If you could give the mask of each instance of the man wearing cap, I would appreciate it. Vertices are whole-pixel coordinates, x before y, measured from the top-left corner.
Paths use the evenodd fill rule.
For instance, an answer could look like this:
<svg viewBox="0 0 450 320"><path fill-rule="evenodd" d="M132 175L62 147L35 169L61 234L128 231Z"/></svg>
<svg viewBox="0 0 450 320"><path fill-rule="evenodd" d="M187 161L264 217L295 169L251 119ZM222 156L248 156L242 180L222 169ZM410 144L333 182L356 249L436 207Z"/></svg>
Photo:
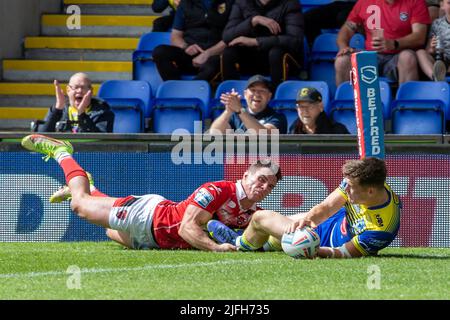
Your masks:
<svg viewBox="0 0 450 320"><path fill-rule="evenodd" d="M328 118L325 112L321 94L316 88L310 87L306 87L299 90L297 96L297 102L296 106L299 118L293 123L289 129L289 133L294 134L349 134L349 132L343 124L334 122Z"/></svg>
<svg viewBox="0 0 450 320"><path fill-rule="evenodd" d="M272 96L273 87L269 80L260 75L255 75L248 80L244 94L247 105L247 109L243 107L241 101L241 96L235 91L225 93L221 95L221 102L225 107L224 112L212 123L210 131L218 130L224 134L228 128L241 131L246 131L250 129L257 131L259 133L263 133L259 130L265 130L266 133L276 129L282 134L287 133L287 121L285 116L276 112L267 106Z"/></svg>

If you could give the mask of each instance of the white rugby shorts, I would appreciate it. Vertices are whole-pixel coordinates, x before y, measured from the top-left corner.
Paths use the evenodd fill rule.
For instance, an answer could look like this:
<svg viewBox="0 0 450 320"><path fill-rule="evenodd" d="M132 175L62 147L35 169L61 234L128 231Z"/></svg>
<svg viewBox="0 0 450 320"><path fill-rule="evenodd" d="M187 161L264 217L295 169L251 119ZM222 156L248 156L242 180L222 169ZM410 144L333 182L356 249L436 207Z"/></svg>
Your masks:
<svg viewBox="0 0 450 320"><path fill-rule="evenodd" d="M135 249L148 249L159 248L152 234L152 222L155 209L159 202L166 200L164 197L154 194L150 194L142 196L131 196L117 200L118 206L112 206L109 217L109 224L112 229L125 232L129 234L132 242L132 247Z"/></svg>

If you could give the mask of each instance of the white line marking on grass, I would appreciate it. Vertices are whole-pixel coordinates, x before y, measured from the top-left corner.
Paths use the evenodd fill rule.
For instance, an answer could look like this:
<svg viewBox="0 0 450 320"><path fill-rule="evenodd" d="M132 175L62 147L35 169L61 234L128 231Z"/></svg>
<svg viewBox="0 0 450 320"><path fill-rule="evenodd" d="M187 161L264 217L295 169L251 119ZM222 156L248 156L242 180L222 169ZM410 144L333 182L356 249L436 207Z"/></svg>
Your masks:
<svg viewBox="0 0 450 320"><path fill-rule="evenodd" d="M144 271L156 269L190 268L191 267L206 267L218 265L247 264L254 264L263 263L271 261L277 261L277 259L253 259L251 260L246 259L242 260L227 260L212 262L200 262L188 264L189 263L176 264L154 265L149 265L140 267L128 268L95 268L87 269L85 268L81 269L81 273L89 274L90 273L104 273L123 272ZM0 274L0 279L26 278L46 276L63 276L67 275L67 271L49 271L45 272L34 272L20 273Z"/></svg>

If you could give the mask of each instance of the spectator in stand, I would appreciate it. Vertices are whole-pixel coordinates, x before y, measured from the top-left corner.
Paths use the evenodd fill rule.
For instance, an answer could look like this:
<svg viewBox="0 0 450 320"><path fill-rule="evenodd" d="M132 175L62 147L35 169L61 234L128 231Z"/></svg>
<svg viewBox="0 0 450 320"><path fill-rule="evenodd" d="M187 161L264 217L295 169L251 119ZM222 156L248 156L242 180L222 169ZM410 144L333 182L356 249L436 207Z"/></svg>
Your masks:
<svg viewBox="0 0 450 320"><path fill-rule="evenodd" d="M173 21L174 21L175 11L179 4L181 0L153 0L152 6L152 10L156 13L160 13L169 8L170 8L169 14L159 17L153 21L153 26L152 31L157 32L165 32L169 31L172 27Z"/></svg>
<svg viewBox="0 0 450 320"><path fill-rule="evenodd" d="M228 20L229 13L234 0L215 0L208 2L201 0L182 0L177 8L171 33L171 45L160 45L155 48L153 53L153 57L159 73L163 80L172 80L181 79L182 74L197 74L193 79L210 81L219 76L220 56L226 45L222 40L222 31ZM204 3L208 3L208 8Z"/></svg>
<svg viewBox="0 0 450 320"><path fill-rule="evenodd" d="M450 71L449 62L450 64L450 0L440 0L441 9L445 12L446 15L433 21L429 36L428 44L426 49L422 49L417 51L420 66L427 77L435 81L445 81L447 75Z"/></svg>
<svg viewBox="0 0 450 320"><path fill-rule="evenodd" d="M221 95L221 101L225 106L225 110L211 125L210 130L212 134L216 129L225 135L227 129L231 129L244 131L251 129L261 133L260 129L267 133L278 128L280 134L287 134L287 122L286 117L282 114L277 113L272 109L268 107L269 102L272 96L273 86L267 79L260 75L255 75L248 80L244 94L245 99L248 107L246 110L241 103L241 97L234 91L227 93Z"/></svg>
<svg viewBox="0 0 450 320"><path fill-rule="evenodd" d="M433 21L438 18L442 16L442 10L440 10L440 3L439 5L440 0L426 0L427 5L431 21Z"/></svg>
<svg viewBox="0 0 450 320"><path fill-rule="evenodd" d="M43 122L39 121L33 131L44 132L96 132L113 132L114 114L110 109L109 105L104 101L92 97L92 84L87 74L83 73L77 73L72 75L67 86L66 92L69 99L69 104L66 103L66 99L63 91L58 81L54 81L56 96L56 100L55 105L50 108Z"/></svg>
<svg viewBox="0 0 450 320"><path fill-rule="evenodd" d="M297 99L297 105L298 119L293 123L289 129L289 133L294 134L349 134L349 132L344 125L340 123L336 123L329 119L324 111L324 107L322 99L322 96L318 90L312 87L307 87L302 89L298 92Z"/></svg>
<svg viewBox="0 0 450 320"><path fill-rule="evenodd" d="M298 0L237 0L234 4L227 24L223 33L223 39L227 46L222 54L221 69L224 80L233 79L240 79L241 75L261 73L270 74L272 82L275 87L289 76L287 74L298 75L300 71L303 51L304 22L300 4Z"/></svg>
<svg viewBox="0 0 450 320"><path fill-rule="evenodd" d="M335 62L336 78L337 87L344 81L349 81L350 64L350 54L356 50L349 47L349 41L358 28L362 26L365 30L366 38L365 49L378 52L378 67L380 75L400 83L419 79L418 65L415 50L424 46L426 41L427 26L431 23L427 8L424 0L360 0L355 5L346 22L340 29L337 42L339 49Z"/></svg>
<svg viewBox="0 0 450 320"><path fill-rule="evenodd" d="M316 37L321 34L323 29L339 29L345 22L356 1L357 0L336 0L328 4L309 10L304 13L305 29L305 35L310 47L312 46Z"/></svg>

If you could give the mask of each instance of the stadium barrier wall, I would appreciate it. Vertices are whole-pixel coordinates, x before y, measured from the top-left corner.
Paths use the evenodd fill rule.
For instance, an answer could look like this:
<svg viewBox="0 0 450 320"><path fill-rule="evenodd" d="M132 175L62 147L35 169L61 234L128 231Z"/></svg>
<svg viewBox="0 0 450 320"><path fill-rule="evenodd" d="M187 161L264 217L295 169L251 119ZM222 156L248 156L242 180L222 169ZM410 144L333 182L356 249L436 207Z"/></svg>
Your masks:
<svg viewBox="0 0 450 320"><path fill-rule="evenodd" d="M83 168L93 174L96 186L110 196L140 195L150 193L160 194L171 200L180 201L186 198L203 182L226 179L233 180L239 179L247 167L247 163L256 157L247 154L240 157L211 153L211 140L203 140L203 147L183 158L186 163L176 164L174 150L180 143L166 136L128 135L109 137L105 135L84 135L72 140L76 150L75 157ZM43 162L41 155L24 151L19 142L22 135L0 135L0 242L50 241L107 241L103 228L86 223L71 212L69 203L55 204L48 203L48 197L64 183L64 176L56 161ZM450 146L448 137L427 136L423 137L386 137L386 158L389 176L388 182L400 197L403 203L400 234L391 246L420 247L450 247ZM287 136L279 139L279 159L284 178L279 183L271 195L260 205L264 208L275 210L285 214L292 214L306 211L326 197L342 181L341 167L345 160L358 158L355 136L312 137ZM58 138L74 137L54 134ZM247 150L252 145L247 142Z"/></svg>

